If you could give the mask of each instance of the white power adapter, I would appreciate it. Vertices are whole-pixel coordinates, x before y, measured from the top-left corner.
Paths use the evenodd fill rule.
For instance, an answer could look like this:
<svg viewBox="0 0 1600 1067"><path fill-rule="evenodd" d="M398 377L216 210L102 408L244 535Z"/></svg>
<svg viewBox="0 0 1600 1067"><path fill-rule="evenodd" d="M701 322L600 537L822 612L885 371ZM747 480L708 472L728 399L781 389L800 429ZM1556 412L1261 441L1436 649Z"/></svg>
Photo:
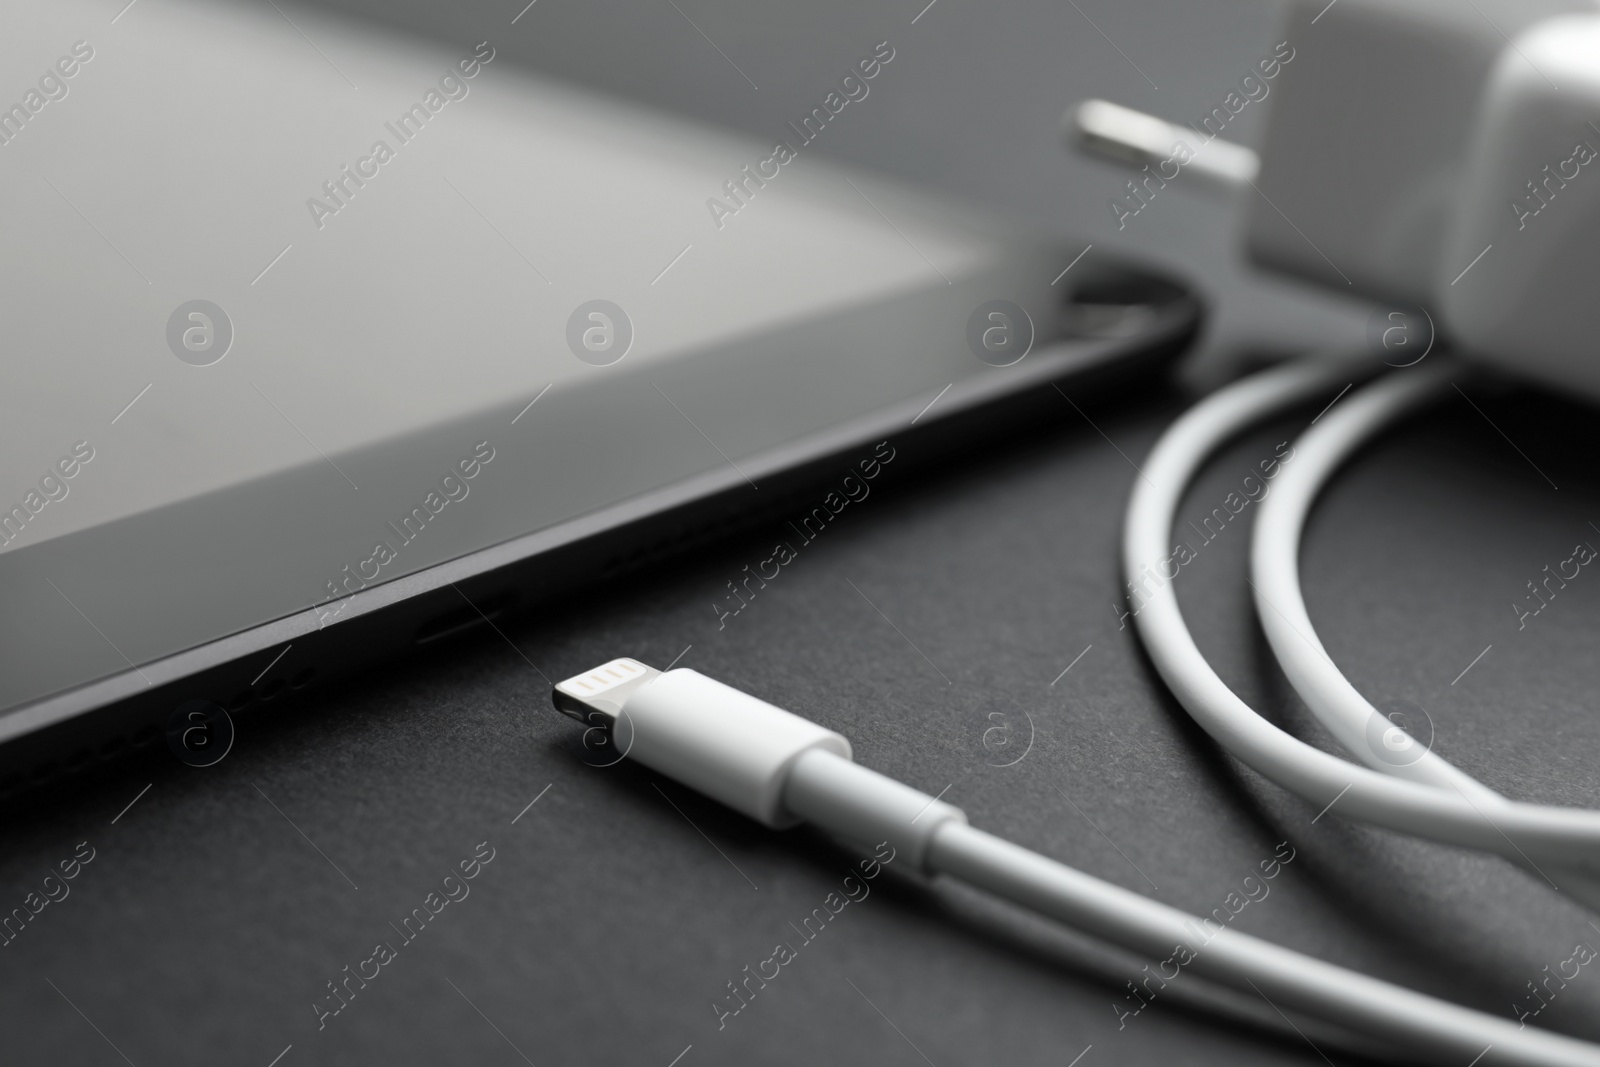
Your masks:
<svg viewBox="0 0 1600 1067"><path fill-rule="evenodd" d="M1585 291L1600 271L1600 9L1592 0L1333 0L1294 0L1281 32L1295 57L1278 72L1271 96L1267 132L1255 166L1237 157L1244 150L1183 127L1092 100L1075 111L1072 123L1085 146L1136 164L1162 159L1180 142L1196 152L1196 171L1235 185L1247 199L1244 248L1257 265L1388 303L1421 305L1457 353L1600 399L1600 362L1590 354L1600 328L1600 303Z"/></svg>
<svg viewBox="0 0 1600 1067"><path fill-rule="evenodd" d="M1600 305L1593 287L1600 276L1600 101L1600 13L1549 19L1522 33L1501 52L1489 76L1479 104L1474 135L1466 153L1455 211L1434 275L1435 302L1457 345L1472 355L1596 397L1600 395L1600 359L1596 359L1596 339L1600 332Z"/></svg>

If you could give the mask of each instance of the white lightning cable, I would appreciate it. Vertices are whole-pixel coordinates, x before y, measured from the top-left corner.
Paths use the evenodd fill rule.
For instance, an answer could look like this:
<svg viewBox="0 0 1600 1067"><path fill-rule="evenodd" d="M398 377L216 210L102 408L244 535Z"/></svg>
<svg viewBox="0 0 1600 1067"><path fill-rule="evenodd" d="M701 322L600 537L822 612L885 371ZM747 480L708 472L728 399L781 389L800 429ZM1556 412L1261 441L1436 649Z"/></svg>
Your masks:
<svg viewBox="0 0 1600 1067"><path fill-rule="evenodd" d="M848 740L834 732L685 668L662 673L631 659L619 659L555 686L555 706L593 728L606 728L618 751L775 829L804 822L851 842L886 842L924 873L953 876L1135 952L1161 959L1186 946L1188 970L1239 990L1261 996L1280 1011L1295 1012L1388 1042L1399 1056L1457 1067L1494 1053L1488 1062L1560 1067L1600 1065L1600 1047L1452 1004L1332 965L1153 901L972 828L961 810L852 762Z"/></svg>
<svg viewBox="0 0 1600 1067"><path fill-rule="evenodd" d="M1181 615L1170 575L1172 529L1182 495L1205 460L1225 443L1262 419L1327 395L1349 380L1353 372L1349 361L1318 361L1285 365L1250 377L1216 392L1190 409L1167 430L1143 465L1144 477L1136 481L1125 524L1123 550L1125 574L1138 593L1134 619L1137 631L1160 675L1188 712L1224 749L1269 779L1323 809L1337 802L1339 814L1441 842L1486 850L1555 874L1559 868L1587 881L1600 871L1600 812L1487 799L1484 788L1433 766L1414 779L1368 769L1310 746L1265 720L1229 689L1200 653ZM1406 387L1373 401L1398 414L1413 398ZM1436 369L1411 371L1423 392L1435 383ZM1270 602L1263 609L1263 618L1277 613ZM1439 781L1419 779L1425 772L1439 775Z"/></svg>
<svg viewBox="0 0 1600 1067"><path fill-rule="evenodd" d="M1418 741L1362 697L1329 657L1315 631L1304 600L1299 571L1301 540L1307 516L1325 483L1352 454L1375 435L1420 405L1434 401L1446 391L1455 368L1447 364L1391 375L1355 393L1323 415L1294 442L1294 462L1281 468L1256 516L1250 558L1253 591L1260 622L1283 672L1299 695L1345 749L1373 769L1460 797L1479 810L1481 820L1499 824L1505 809L1520 806L1478 782L1430 750L1431 739ZM1553 860L1535 862L1511 839L1503 854L1588 907L1600 911L1600 881L1592 871Z"/></svg>

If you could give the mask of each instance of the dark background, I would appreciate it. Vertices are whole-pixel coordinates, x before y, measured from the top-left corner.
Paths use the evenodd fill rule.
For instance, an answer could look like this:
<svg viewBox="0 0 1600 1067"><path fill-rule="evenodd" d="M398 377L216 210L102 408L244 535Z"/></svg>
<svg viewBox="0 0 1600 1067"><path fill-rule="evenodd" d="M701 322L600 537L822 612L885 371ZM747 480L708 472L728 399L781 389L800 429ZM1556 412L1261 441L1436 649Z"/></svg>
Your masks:
<svg viewBox="0 0 1600 1067"><path fill-rule="evenodd" d="M840 884L853 854L807 832L770 833L636 766L589 767L576 725L549 709L548 683L620 654L690 666L848 734L861 762L964 807L974 824L1173 905L1208 913L1286 839L1297 856L1236 925L1298 949L1507 1016L1528 982L1600 935L1586 914L1506 863L1324 817L1221 755L1170 699L1114 613L1117 538L1135 464L1187 398L1145 385L1125 399L995 443L930 473L890 465L874 486L722 631L711 606L743 564L766 557L777 530L738 538L329 690L242 720L234 750L216 767L195 770L163 755L13 803L0 824L0 909L10 910L83 840L97 857L0 955L0 1031L6 1063L260 1064L377 1063L767 1063L1099 1064L1354 1062L1358 1057L1274 1025L1239 1024L1177 982L1119 1032L1117 991L1143 964L948 883L926 883L893 865L721 1033L710 1004ZM498 3L385 5L388 18L462 43L492 37L504 56L655 105L766 136L879 39L896 45L895 66L816 150L994 204L1038 226L1181 270L1209 300L1214 317L1184 372L1190 384L1224 376L1244 356L1360 340L1367 309L1252 274L1233 250L1239 205L1176 186L1118 235L1105 204L1123 177L1062 150L1056 127L1066 105L1096 94L1180 120L1205 110L1277 39L1270 4L934 4L907 5L539 2L523 16ZM1460 379L1501 432L1457 398L1383 441L1338 478L1311 522L1305 557L1307 599L1332 656L1369 697L1426 708L1441 753L1508 795L1551 803L1595 805L1600 734L1592 708L1600 580L1585 572L1519 632L1511 603L1580 539L1600 543L1592 411ZM1298 735L1329 744L1271 665L1243 584L1248 511L1183 571L1180 596L1203 649L1242 697ZM496 859L321 1033L310 1005L431 891L484 840ZM1212 466L1184 509L1198 520L1316 411L1247 437ZM1537 1020L1600 1039L1600 976L1587 967ZM751 88L687 22L686 13L761 86ZM1261 113L1241 117L1240 138L1259 136Z"/></svg>

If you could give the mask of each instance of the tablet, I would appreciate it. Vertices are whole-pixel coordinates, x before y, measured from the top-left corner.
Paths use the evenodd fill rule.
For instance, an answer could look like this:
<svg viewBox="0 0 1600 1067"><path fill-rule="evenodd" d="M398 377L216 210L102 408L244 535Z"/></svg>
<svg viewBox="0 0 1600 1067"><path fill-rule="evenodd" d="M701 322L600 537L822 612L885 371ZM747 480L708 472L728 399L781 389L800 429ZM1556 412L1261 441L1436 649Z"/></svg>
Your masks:
<svg viewBox="0 0 1600 1067"><path fill-rule="evenodd" d="M1005 398L1093 372L1125 375L1173 351L1195 326L1197 305L1179 286L1107 262L1079 242L1038 239L977 211L830 162L813 143L894 70L893 45L864 40L845 84L820 88L817 110L757 141L539 78L500 57L492 40L449 46L305 11L222 3L139 5L108 23L100 6L66 0L30 11L0 45L16 104L0 114L0 159L13 194L0 208L8 244L0 267L8 346L0 420L0 779L12 790L156 741L197 714L246 713L312 684L520 609L600 594L609 575L800 505L805 488L861 469L915 434L968 433Z"/></svg>

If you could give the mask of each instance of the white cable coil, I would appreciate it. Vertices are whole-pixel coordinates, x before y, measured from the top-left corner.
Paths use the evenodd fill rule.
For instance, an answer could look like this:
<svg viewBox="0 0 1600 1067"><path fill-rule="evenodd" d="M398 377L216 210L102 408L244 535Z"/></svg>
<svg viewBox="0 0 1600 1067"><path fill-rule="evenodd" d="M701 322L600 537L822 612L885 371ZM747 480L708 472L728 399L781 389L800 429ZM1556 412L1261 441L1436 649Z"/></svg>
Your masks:
<svg viewBox="0 0 1600 1067"><path fill-rule="evenodd" d="M1436 764L1417 773L1440 775L1440 784L1367 769L1308 745L1264 719L1232 692L1204 659L1185 624L1171 582L1156 585L1134 616L1134 624L1160 675L1187 711L1224 749L1269 779L1321 807L1337 801L1340 814L1433 840L1490 851L1520 861L1576 869L1586 878L1600 872L1600 812L1502 801L1487 815L1486 790L1453 770L1441 771ZM1277 367L1222 389L1188 411L1167 430L1143 465L1144 478L1136 482L1126 519L1123 548L1125 572L1131 582L1169 557L1169 540L1183 492L1203 463L1216 449L1263 418L1321 396L1348 380L1354 371L1348 363L1318 361ZM1430 367L1394 377L1371 401L1375 417L1398 414L1441 383L1445 367ZM1295 464L1316 470L1317 454L1300 448ZM1285 467L1273 492L1287 496L1281 478L1288 476L1293 487L1298 471ZM1459 789L1440 788L1448 774ZM1270 604L1261 615L1279 617ZM1319 644L1315 656L1327 663Z"/></svg>
<svg viewBox="0 0 1600 1067"><path fill-rule="evenodd" d="M1418 406L1436 399L1448 386L1452 367L1447 364L1397 373L1376 382L1333 407L1295 442L1296 462L1281 471L1255 518L1250 560L1254 598L1260 622L1282 670L1298 694L1346 750L1377 771L1427 786L1471 805L1478 821L1495 829L1496 851L1592 909L1600 910L1600 886L1588 837L1572 834L1571 844L1547 854L1544 842L1519 839L1506 812L1517 812L1517 821L1538 823L1548 811L1574 812L1518 803L1493 791L1431 751L1431 745L1396 733L1386 717L1359 693L1328 656L1312 624L1302 593L1298 563L1305 520L1321 489L1336 470L1372 436ZM1577 812L1596 825L1600 825L1600 812ZM1374 739L1395 737L1398 747L1375 744ZM1551 823L1552 834L1567 835L1564 823ZM1423 835L1450 841L1447 832Z"/></svg>
<svg viewBox="0 0 1600 1067"><path fill-rule="evenodd" d="M1187 945L1186 969L1348 1034L1377 1039L1398 1062L1518 1064L1534 1067L1600 1067L1600 1046L1414 992L1212 923L1083 873L971 827L959 809L854 763L844 737L687 669L661 673L624 658L556 686L556 707L586 723L608 723L622 752L775 828L801 820L851 842L889 842L923 872L955 877L1152 959ZM1580 900L1596 900L1600 813L1510 802L1431 754L1402 767L1365 754L1374 771L1315 749L1265 721L1227 688L1199 652L1183 620L1170 580L1148 583L1134 623L1159 673L1196 721L1228 751L1273 781L1323 808L1338 801L1341 814L1440 841L1489 850L1561 879L1561 887ZM1368 724L1377 713L1342 677L1315 636L1299 588L1296 556L1306 513L1327 476L1370 434L1429 398L1447 381L1448 367L1432 366L1387 379L1356 394L1299 441L1297 464L1282 469L1259 517L1251 565L1264 627L1293 684L1341 742L1361 756ZM1281 366L1221 390L1180 417L1157 443L1130 500L1122 554L1131 583L1162 566L1182 495L1209 454L1258 420L1314 398L1352 375L1348 364L1319 362Z"/></svg>

